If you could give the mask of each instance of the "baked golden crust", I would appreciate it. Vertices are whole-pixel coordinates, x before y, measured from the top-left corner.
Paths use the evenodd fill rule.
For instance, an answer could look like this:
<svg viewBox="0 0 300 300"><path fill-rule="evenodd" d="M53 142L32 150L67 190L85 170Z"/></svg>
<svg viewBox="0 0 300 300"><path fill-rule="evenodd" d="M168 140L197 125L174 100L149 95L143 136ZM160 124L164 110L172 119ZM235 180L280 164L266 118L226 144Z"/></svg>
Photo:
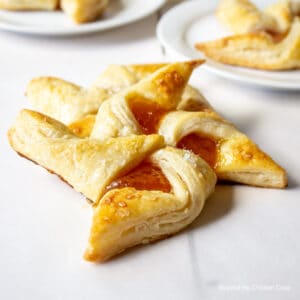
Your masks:
<svg viewBox="0 0 300 300"><path fill-rule="evenodd" d="M159 239L175 233L189 225L200 213L208 196L213 192L216 181L216 177L213 171L206 162L199 157L187 151L169 147L161 149L164 145L163 139L160 135L135 136L113 139L107 139L104 143L91 139L82 139L77 137L63 124L51 118L34 111L22 110L8 133L9 142L15 151L59 176L77 190L94 202L95 207L89 242L85 255L86 259L92 261L104 261L130 247ZM127 174L146 160L159 167L170 185L170 192L164 192L157 189L138 189L129 186L121 187L112 184L114 180Z"/></svg>
<svg viewBox="0 0 300 300"><path fill-rule="evenodd" d="M13 10L55 10L58 6L59 0L0 0L0 9Z"/></svg>
<svg viewBox="0 0 300 300"><path fill-rule="evenodd" d="M272 36L264 32L232 36L210 42L196 44L196 48L204 53L207 57L219 62L234 65L269 70L281 70L296 69L300 68L300 20L296 18L293 23L288 35L278 43L273 40Z"/></svg>
<svg viewBox="0 0 300 300"><path fill-rule="evenodd" d="M67 125L83 118L90 114L97 113L99 107L109 96L105 89L93 88L93 87L86 89L74 84L58 78L50 77L40 77L32 80L27 86L26 95L30 103L34 109L40 112L58 120Z"/></svg>
<svg viewBox="0 0 300 300"><path fill-rule="evenodd" d="M168 147L155 152L149 160L158 165L171 184L172 188L171 194L159 191L138 190L128 187L120 189L114 189L105 194L95 209L88 246L85 255L86 259L92 261L103 261L135 245L148 243L165 237L175 233L189 225L200 213L207 197L211 194L214 188L216 180L215 175L209 166L200 158L187 151Z"/></svg>
<svg viewBox="0 0 300 300"><path fill-rule="evenodd" d="M231 31L236 34L240 34L259 31L264 30L273 30L277 27L276 20L269 15L259 10L251 1L247 0L222 0L219 5L217 11L217 15L218 19L225 27Z"/></svg>
<svg viewBox="0 0 300 300"><path fill-rule="evenodd" d="M222 119L205 112L190 112L179 111L173 112L166 115L161 122L159 129L159 134L163 135L167 144L176 147L182 138L191 134L207 137L214 141L216 149L215 148L216 155L213 167L219 179L232 181L257 186L266 187L283 188L287 186L287 179L286 172L255 144L244 134L237 130L233 125Z"/></svg>
<svg viewBox="0 0 300 300"><path fill-rule="evenodd" d="M90 22L95 20L102 15L109 2L108 0L60 0L60 4L63 11L72 18L72 20L76 22L77 23L83 23Z"/></svg>
<svg viewBox="0 0 300 300"><path fill-rule="evenodd" d="M108 137L126 136L132 134L143 133L142 129L134 115L133 110L133 106L140 105L140 110L146 113L145 119L152 117L147 114L145 104L149 110L149 114L152 114L151 108L160 114L176 109L179 103L190 76L194 68L204 61L194 61L189 62L176 63L165 66L139 82L139 83L112 97L107 101L102 104L98 111L95 124L92 132L91 137L98 139L104 140Z"/></svg>
<svg viewBox="0 0 300 300"><path fill-rule="evenodd" d="M50 116L62 122L67 125L71 125L74 130L77 125L77 132L83 131L88 133L87 128L93 124L89 122L87 124L83 123L92 119L87 117L92 114L96 114L101 104L111 96L137 83L162 67L168 64L147 64L145 65L129 65L125 66L117 65L111 65L99 76L94 84L89 88L83 88L79 86L61 79L52 77L40 77L34 79L28 84L26 94L30 103L34 109L42 113ZM200 108L208 110L213 110L205 98L198 90L190 86L186 86L177 109L192 111Z"/></svg>
<svg viewBox="0 0 300 300"><path fill-rule="evenodd" d="M286 33L290 28L295 17L300 15L300 5L298 1L282 0L277 2L269 6L264 10L261 10L254 5L250 0L222 0L217 10L217 16L219 21L227 28L235 34L242 34L261 31L272 33Z"/></svg>
<svg viewBox="0 0 300 300"><path fill-rule="evenodd" d="M24 156L60 176L76 190L84 195L90 200L97 203L104 192L106 186L110 181L135 167L150 154L156 150L164 146L163 138L158 135L142 136L133 136L120 139L108 139L104 142L100 142L92 139L81 139L77 137L65 126L61 123L49 117L33 111L27 110L22 110L8 133L8 138L11 145L14 150Z"/></svg>

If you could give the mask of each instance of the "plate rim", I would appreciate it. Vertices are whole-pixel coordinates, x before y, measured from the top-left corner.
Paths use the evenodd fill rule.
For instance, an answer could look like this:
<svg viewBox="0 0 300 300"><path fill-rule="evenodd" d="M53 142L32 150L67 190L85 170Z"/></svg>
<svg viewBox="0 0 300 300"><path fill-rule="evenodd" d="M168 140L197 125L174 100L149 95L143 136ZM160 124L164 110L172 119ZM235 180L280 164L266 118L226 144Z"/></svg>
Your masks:
<svg viewBox="0 0 300 300"><path fill-rule="evenodd" d="M155 0L156 2L151 9L145 10L139 13L132 17L128 16L124 19L120 19L116 18L113 23L104 24L100 22L97 24L94 22L78 25L78 27L68 28L54 28L45 27L27 26L23 27L20 25L8 23L0 19L0 30L17 33L20 34L36 36L72 36L98 32L104 31L115 28L123 26L137 21L142 19L150 15L159 9L165 4L167 0Z"/></svg>
<svg viewBox="0 0 300 300"><path fill-rule="evenodd" d="M206 70L211 73L220 76L220 77L230 79L234 81L239 82L244 84L253 85L265 88L281 90L289 90L293 91L300 90L300 82L281 82L266 78L258 77L260 79L256 79L246 74L236 74L227 70L223 70L211 65L210 60L206 58L206 63L202 65L202 69ZM164 48L168 51L173 53L177 56L183 59L190 59L192 58L186 54L179 51L174 45L170 44L168 39L164 33L165 27L169 25L169 19L172 19L173 14L177 14L179 12L188 9L193 6L200 6L199 1L195 0L191 0L186 2L181 3L172 8L166 13L162 17L159 22L157 26L156 33L158 39ZM185 26L181 28L182 30L178 34L182 37L188 25L185 21ZM201 14L201 10L198 10L198 13ZM190 21L194 18L190 17ZM199 56L201 59L201 53ZM229 66L233 68L235 66ZM252 70L255 71L260 71L258 70Z"/></svg>

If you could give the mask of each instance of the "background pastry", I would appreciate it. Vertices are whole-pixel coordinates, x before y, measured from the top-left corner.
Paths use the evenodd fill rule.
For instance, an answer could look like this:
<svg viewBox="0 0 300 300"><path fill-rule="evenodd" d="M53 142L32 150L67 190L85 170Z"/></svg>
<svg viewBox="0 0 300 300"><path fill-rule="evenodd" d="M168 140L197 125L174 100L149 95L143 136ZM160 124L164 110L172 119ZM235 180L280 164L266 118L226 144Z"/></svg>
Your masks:
<svg viewBox="0 0 300 300"><path fill-rule="evenodd" d="M103 13L108 4L109 0L60 0L60 4L63 11L68 15L77 23L82 23L94 21L96 19Z"/></svg>
<svg viewBox="0 0 300 300"><path fill-rule="evenodd" d="M58 7L59 1L60 0L0 0L0 9L15 10L54 10Z"/></svg>
<svg viewBox="0 0 300 300"><path fill-rule="evenodd" d="M207 57L222 63L253 68L268 70L287 70L300 68L300 53L299 49L300 41L300 31L299 20L300 6L299 2L287 1L281 1L274 4L269 7L264 11L259 10L254 4L247 0L222 0L217 11L219 21L237 35L227 37L214 41L198 43L194 46L199 50L203 52Z"/></svg>
<svg viewBox="0 0 300 300"><path fill-rule="evenodd" d="M272 36L267 33L263 32L241 35L232 36L211 42L199 43L196 44L196 48L204 53L208 57L219 62L240 66L269 70L283 70L296 69L300 68L300 19L295 19L289 32L285 38L279 42L274 41Z"/></svg>

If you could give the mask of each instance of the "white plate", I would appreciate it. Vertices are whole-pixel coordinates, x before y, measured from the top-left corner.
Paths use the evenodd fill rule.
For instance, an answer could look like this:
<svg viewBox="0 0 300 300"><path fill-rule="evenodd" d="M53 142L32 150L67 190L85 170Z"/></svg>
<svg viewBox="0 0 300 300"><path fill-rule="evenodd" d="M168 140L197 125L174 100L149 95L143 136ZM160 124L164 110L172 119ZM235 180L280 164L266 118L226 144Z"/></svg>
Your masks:
<svg viewBox="0 0 300 300"><path fill-rule="evenodd" d="M21 33L29 34L58 36L65 35L76 35L106 30L136 21L149 15L161 7L165 2L165 0L112 0L102 18L97 21L80 25L74 24L70 18L67 15L60 11L55 11L45 12L41 11L33 12L23 12L0 11L0 29Z"/></svg>
<svg viewBox="0 0 300 300"><path fill-rule="evenodd" d="M203 57L202 53L193 48L196 42L212 40L223 37L231 34L224 30L218 22L215 16L215 11L218 1L187 1L175 7L165 14L158 25L157 34L160 41L166 50L177 57L187 59ZM236 67L215 62L207 59L207 63L202 67L218 75L241 82L267 87L281 89L300 90L300 70L286 71L263 71L245 68ZM254 1L258 6L263 7L273 2L272 0L269 1L265 0L263 1Z"/></svg>

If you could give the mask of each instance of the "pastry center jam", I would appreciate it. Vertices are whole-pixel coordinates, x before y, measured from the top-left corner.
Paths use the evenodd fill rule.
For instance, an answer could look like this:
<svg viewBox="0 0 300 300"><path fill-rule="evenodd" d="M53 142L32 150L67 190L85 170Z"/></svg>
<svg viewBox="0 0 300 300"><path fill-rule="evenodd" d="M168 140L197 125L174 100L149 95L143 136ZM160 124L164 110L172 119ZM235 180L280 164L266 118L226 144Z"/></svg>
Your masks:
<svg viewBox="0 0 300 300"><path fill-rule="evenodd" d="M150 134L157 133L160 121L164 115L169 111L165 109L164 109L156 103L150 102L146 99L140 98L138 97L131 100L129 105L134 116L142 129L144 134Z"/></svg>
<svg viewBox="0 0 300 300"><path fill-rule="evenodd" d="M217 142L213 139L209 137L205 136L201 136L197 134L189 134L181 139L178 143L177 146L179 148L189 150L203 158L211 167L215 168L217 159Z"/></svg>
<svg viewBox="0 0 300 300"><path fill-rule="evenodd" d="M168 193L171 191L171 186L168 180L164 175L160 169L160 168L151 163L147 162L144 162L127 174L113 181L111 184L106 187L106 191L118 188L132 187L138 190L157 190Z"/></svg>
<svg viewBox="0 0 300 300"><path fill-rule="evenodd" d="M279 43L280 42L286 37L287 33L280 33L271 31L267 31L268 34L271 35L272 38L275 43Z"/></svg>

